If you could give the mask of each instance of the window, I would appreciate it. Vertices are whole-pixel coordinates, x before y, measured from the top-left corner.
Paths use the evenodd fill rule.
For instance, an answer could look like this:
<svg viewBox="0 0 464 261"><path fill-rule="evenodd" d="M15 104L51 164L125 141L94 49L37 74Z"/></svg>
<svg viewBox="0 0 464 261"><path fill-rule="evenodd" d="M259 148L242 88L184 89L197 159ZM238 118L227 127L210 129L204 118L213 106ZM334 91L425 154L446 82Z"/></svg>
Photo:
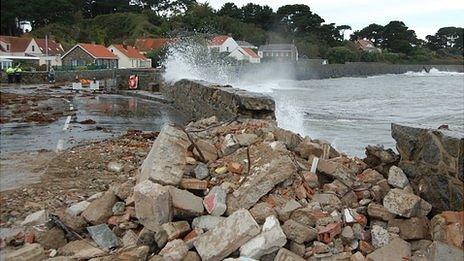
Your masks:
<svg viewBox="0 0 464 261"><path fill-rule="evenodd" d="M6 50L9 51L10 49L10 45L8 43L6 46Z"/></svg>
<svg viewBox="0 0 464 261"><path fill-rule="evenodd" d="M33 44L32 46L32 50L34 53L35 49L35 46Z"/></svg>
<svg viewBox="0 0 464 261"><path fill-rule="evenodd" d="M229 47L226 47L226 51L229 52Z"/></svg>

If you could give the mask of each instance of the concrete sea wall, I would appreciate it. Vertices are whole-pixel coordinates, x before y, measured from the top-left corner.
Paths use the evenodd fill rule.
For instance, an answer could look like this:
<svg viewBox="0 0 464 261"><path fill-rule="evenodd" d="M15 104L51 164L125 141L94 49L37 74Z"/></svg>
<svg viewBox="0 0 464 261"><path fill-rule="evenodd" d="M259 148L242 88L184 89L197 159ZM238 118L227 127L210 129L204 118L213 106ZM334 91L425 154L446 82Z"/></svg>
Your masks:
<svg viewBox="0 0 464 261"><path fill-rule="evenodd" d="M420 196L433 205L436 211L453 210L463 210L464 202L464 134L445 130L437 130L412 127L392 124L392 137L397 141L397 148L401 157L399 165L409 178L416 192Z"/></svg>
<svg viewBox="0 0 464 261"><path fill-rule="evenodd" d="M264 94L254 93L226 86L216 85L201 81L182 80L170 85L161 85L161 93L173 102L174 106L193 119L198 119L208 117L215 115L221 119L229 119L238 116L242 116L263 119L275 119L275 103L272 98Z"/></svg>

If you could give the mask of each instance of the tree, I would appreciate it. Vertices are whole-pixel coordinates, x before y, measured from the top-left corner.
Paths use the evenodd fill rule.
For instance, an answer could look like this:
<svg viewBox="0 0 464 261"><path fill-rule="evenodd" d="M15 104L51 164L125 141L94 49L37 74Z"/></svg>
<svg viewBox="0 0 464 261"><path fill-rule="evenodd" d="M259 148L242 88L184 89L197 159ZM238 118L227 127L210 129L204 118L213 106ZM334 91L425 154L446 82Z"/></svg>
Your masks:
<svg viewBox="0 0 464 261"><path fill-rule="evenodd" d="M329 49L327 53L327 58L329 61L329 63L339 63L343 64L347 62L354 62L359 61L359 57L357 53L349 48L344 46L337 46L339 47L334 47Z"/></svg>
<svg viewBox="0 0 464 261"><path fill-rule="evenodd" d="M337 31L339 31L340 38L339 40L343 41L344 39L345 31L348 30L352 30L351 26L347 25L339 25L341 26L336 26Z"/></svg>
<svg viewBox="0 0 464 261"><path fill-rule="evenodd" d="M259 26L265 30L270 29L273 23L274 18L274 14L273 9L266 5L262 6L252 3L248 3L248 4L242 7L241 9L242 17L241 21L245 22L246 23L252 23Z"/></svg>
<svg viewBox="0 0 464 261"><path fill-rule="evenodd" d="M228 2L230 3L225 3L222 7L217 13L218 15L223 16L228 16L232 18L238 19L242 19L242 13L241 9L237 7L234 3L232 3Z"/></svg>
<svg viewBox="0 0 464 261"><path fill-rule="evenodd" d="M283 32L292 34L296 36L301 36L307 33L318 31L321 25L325 21L319 15L312 13L309 6L301 4L297 4L295 5L286 5L279 8L277 12L277 20Z"/></svg>
<svg viewBox="0 0 464 261"><path fill-rule="evenodd" d="M382 33L383 40L381 46L394 52L406 53L407 54L411 52L413 46L418 44L419 42L414 31L409 29L403 22L399 21L392 21L384 26Z"/></svg>
<svg viewBox="0 0 464 261"><path fill-rule="evenodd" d="M380 25L373 23L359 31L355 31L349 38L353 41L357 40L362 39L370 40L372 42L378 47L380 47L383 41L383 33L384 27Z"/></svg>
<svg viewBox="0 0 464 261"><path fill-rule="evenodd" d="M426 37L427 41L426 46L433 50L443 49L450 48L455 48L462 51L463 50L464 32L464 28L458 27L444 27L439 29L435 35L429 35Z"/></svg>

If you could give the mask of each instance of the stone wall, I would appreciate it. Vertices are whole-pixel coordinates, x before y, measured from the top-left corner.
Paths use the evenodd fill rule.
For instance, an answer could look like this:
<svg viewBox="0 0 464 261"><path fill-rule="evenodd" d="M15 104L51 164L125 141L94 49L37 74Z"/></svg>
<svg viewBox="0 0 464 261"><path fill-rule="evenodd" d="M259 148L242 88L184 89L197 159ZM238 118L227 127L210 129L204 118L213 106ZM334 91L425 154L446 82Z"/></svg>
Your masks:
<svg viewBox="0 0 464 261"><path fill-rule="evenodd" d="M392 137L397 141L397 148L401 157L399 165L408 176L412 184L415 191L423 198L434 206L434 211L455 210L463 210L464 198L463 192L464 180L464 134L445 130L436 130L411 127L392 124Z"/></svg>
<svg viewBox="0 0 464 261"><path fill-rule="evenodd" d="M86 64L90 64L94 62L94 58L86 52L81 48L79 47L77 47L69 53L69 54L62 58L62 64L68 66L73 66L72 61L75 60L83 61L85 65Z"/></svg>
<svg viewBox="0 0 464 261"><path fill-rule="evenodd" d="M238 77L266 80L280 78L301 80L320 79L343 77L364 77L383 74L402 74L410 71L415 72L420 72L425 69L429 70L435 68L441 71L460 72L464 72L464 65L419 65L397 64L373 63L360 63L338 64L319 65L303 63L263 63L261 64L250 64L231 69L233 75L237 74Z"/></svg>
<svg viewBox="0 0 464 261"><path fill-rule="evenodd" d="M243 116L247 117L275 119L275 103L273 99L266 95L255 93L233 88L230 86L225 86L215 85L201 81L181 80L172 85L161 85L161 92L169 99L173 101L174 106L193 119L198 119L212 116L214 115L221 119L229 119L238 116Z"/></svg>

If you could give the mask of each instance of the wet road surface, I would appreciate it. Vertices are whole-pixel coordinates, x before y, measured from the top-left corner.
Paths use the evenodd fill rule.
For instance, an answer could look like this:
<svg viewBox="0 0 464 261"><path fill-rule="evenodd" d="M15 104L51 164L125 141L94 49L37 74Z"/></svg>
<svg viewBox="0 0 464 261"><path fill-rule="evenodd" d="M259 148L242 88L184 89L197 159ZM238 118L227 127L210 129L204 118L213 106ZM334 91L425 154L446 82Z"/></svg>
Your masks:
<svg viewBox="0 0 464 261"><path fill-rule="evenodd" d="M41 124L30 122L11 122L0 124L0 139L1 160L0 169L0 191L2 191L40 180L40 174L32 168L24 168L30 161L38 157L38 151L57 151L88 142L118 136L128 129L136 129L146 131L158 131L166 123L185 124L186 117L168 105L132 97L108 94L91 94L85 95L75 94L72 99L65 99L59 103L54 99L49 99L50 106L65 106L70 108L62 108L72 111L74 115L60 117L57 121L47 124ZM1 87L1 92L36 92L49 87L43 86L32 88L17 88ZM73 91L68 89L54 89L52 93L68 93ZM92 120L95 124L82 124L78 122ZM55 152L49 152L50 157Z"/></svg>

